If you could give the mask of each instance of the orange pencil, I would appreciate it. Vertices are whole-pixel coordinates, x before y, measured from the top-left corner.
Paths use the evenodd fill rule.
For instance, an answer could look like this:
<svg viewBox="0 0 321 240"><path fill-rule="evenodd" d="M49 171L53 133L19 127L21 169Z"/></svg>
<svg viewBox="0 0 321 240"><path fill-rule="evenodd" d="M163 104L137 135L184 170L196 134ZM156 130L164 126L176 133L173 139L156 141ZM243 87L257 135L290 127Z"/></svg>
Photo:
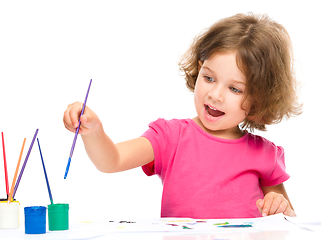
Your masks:
<svg viewBox="0 0 321 240"><path fill-rule="evenodd" d="M21 150L17 165L14 177L12 183L11 189L8 197L8 203L12 202L11 201L12 196L14 191L14 188L16 180L18 173L19 168L22 156L24 147L25 146L26 138L24 138L23 144Z"/></svg>

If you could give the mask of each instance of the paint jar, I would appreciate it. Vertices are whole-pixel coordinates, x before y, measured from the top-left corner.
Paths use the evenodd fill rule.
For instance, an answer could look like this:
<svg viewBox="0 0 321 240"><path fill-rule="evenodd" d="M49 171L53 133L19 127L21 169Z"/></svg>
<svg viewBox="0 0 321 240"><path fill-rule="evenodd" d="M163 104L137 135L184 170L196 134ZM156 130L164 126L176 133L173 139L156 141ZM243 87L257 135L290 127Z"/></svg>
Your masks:
<svg viewBox="0 0 321 240"><path fill-rule="evenodd" d="M48 206L48 214L49 226L49 230L51 231L68 230L69 228L69 204L51 204L49 205Z"/></svg>
<svg viewBox="0 0 321 240"><path fill-rule="evenodd" d="M19 226L19 212L20 204L18 201L14 201L10 203L9 203L6 201L1 201L0 204L0 229L9 229L18 228Z"/></svg>
<svg viewBox="0 0 321 240"><path fill-rule="evenodd" d="M46 233L46 207L42 206L34 206L30 207L26 207L24 208L25 218L25 233L28 234L42 234Z"/></svg>

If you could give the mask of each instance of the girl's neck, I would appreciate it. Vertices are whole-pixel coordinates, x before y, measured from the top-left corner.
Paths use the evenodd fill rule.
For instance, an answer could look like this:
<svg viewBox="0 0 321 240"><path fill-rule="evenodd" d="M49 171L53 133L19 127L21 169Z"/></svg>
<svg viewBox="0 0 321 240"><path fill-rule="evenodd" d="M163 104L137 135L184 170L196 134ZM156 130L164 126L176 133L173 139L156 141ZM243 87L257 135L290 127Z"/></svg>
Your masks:
<svg viewBox="0 0 321 240"><path fill-rule="evenodd" d="M215 130L211 130L206 128L202 123L198 117L196 117L192 119L195 123L201 127L204 131L213 136L224 139L238 139L242 137L245 133L237 125L236 127L231 129Z"/></svg>

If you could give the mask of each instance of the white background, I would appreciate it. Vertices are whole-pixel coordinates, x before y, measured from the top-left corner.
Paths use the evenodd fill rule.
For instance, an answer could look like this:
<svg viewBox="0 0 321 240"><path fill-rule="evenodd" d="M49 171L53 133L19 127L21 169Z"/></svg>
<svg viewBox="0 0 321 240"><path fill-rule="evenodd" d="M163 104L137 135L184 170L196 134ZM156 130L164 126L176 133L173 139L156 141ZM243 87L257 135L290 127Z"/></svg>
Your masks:
<svg viewBox="0 0 321 240"><path fill-rule="evenodd" d="M89 81L93 80L87 104L100 116L106 132L116 143L140 136L148 127L148 123L159 118L191 118L196 115L193 103L193 94L186 89L183 77L179 75L178 64L179 58L188 47L194 36L218 20L242 12L265 13L286 27L293 41L297 77L302 85L300 99L304 104L304 113L300 116L270 127L267 132L255 132L285 148L287 169L291 177L285 185L298 216L314 217L321 214L319 205L320 173L320 95L321 85L320 68L321 60L320 9L315 1L203 1L63 1L0 1L0 102L1 106L0 131L4 131L10 184L11 185L23 138L27 138L22 165L36 129L39 128L39 138L55 203L70 203L70 219L84 220L101 219L159 218L160 214L161 195L162 187L159 177L147 177L140 168L116 174L104 174L96 170L86 154L80 136L78 139L67 179L63 178L74 134L65 129L62 121L63 113L67 105L75 101L84 101ZM16 195L22 207L29 206L46 205L50 203L37 144L35 143ZM0 173L0 197L5 197L4 170L1 156Z"/></svg>

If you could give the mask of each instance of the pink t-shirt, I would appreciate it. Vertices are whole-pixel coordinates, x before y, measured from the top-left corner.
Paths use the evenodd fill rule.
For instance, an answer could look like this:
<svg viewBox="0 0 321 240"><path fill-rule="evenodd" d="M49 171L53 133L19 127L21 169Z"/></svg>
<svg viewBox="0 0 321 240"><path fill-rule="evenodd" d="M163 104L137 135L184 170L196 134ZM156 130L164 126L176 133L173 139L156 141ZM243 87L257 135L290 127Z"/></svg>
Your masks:
<svg viewBox="0 0 321 240"><path fill-rule="evenodd" d="M251 134L247 132L240 139L230 140L214 137L203 130L191 119L180 120L176 119L170 120L159 119L150 124L148 129L142 136L146 138L151 142L154 152L155 160L142 167L145 173L149 176L156 174L161 178L163 185L163 190L161 212L161 217L187 217L201 219L226 218L245 218L260 217L261 215L256 205L256 201L263 198L261 186L271 186L283 183L290 177L285 171L284 156L283 148L276 146L271 142L262 137Z"/></svg>

